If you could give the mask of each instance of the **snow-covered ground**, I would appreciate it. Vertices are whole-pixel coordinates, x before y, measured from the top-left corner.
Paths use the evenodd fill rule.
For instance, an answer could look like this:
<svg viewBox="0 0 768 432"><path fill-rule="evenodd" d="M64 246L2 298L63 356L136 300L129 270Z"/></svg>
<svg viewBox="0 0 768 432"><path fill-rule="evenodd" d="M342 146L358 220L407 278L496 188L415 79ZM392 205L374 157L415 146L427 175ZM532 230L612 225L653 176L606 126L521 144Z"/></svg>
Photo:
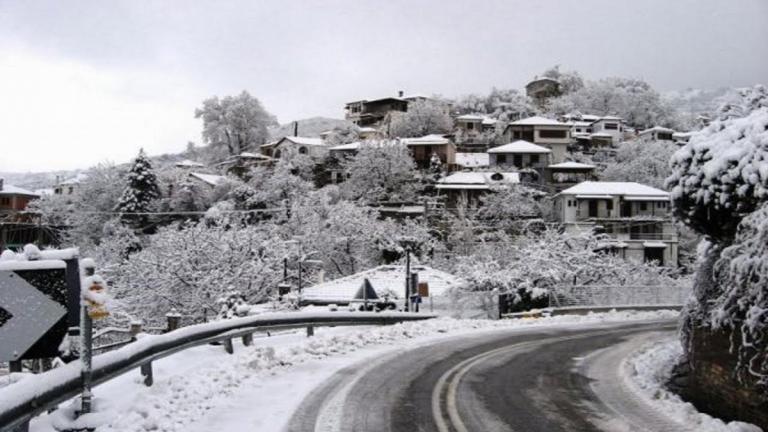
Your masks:
<svg viewBox="0 0 768 432"><path fill-rule="evenodd" d="M367 358L374 358L401 350L412 349L441 339L465 335L471 332L565 326L569 327L621 321L674 318L678 313L673 311L650 312L615 312L577 316L562 316L525 320L458 320L445 318L380 327L342 327L317 329L314 338L307 338L303 332L292 332L255 339L252 346L235 345L235 354L227 355L221 346L200 346L154 362L154 386L145 388L138 370L119 377L95 388L99 417L107 420L99 431L189 431L238 430L279 431L284 428L291 414L311 390L340 369ZM53 424L63 422L64 409L51 414L38 417L31 423L31 432L53 431Z"/></svg>
<svg viewBox="0 0 768 432"><path fill-rule="evenodd" d="M761 428L747 423L739 422L732 422L726 423L721 420L700 412L691 404L682 400L679 396L666 389L665 384L669 379L673 368L682 355L682 348L677 338L672 338L661 341L655 342L645 347L626 359L623 365L626 385L647 402L663 413L683 424L690 426L691 430L711 432L761 432Z"/></svg>

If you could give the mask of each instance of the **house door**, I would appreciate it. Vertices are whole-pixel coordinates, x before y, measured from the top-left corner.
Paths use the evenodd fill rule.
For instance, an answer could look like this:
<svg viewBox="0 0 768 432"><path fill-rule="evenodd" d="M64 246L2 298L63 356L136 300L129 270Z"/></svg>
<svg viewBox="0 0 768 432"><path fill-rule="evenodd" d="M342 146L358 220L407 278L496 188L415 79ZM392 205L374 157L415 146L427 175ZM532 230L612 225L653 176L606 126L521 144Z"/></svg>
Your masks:
<svg viewBox="0 0 768 432"><path fill-rule="evenodd" d="M598 201L594 200L590 200L589 202L588 200L588 216L591 217L597 217L598 215Z"/></svg>
<svg viewBox="0 0 768 432"><path fill-rule="evenodd" d="M646 247L644 250L644 258L646 262L656 261L660 265L664 266L664 252L665 248L655 247Z"/></svg>

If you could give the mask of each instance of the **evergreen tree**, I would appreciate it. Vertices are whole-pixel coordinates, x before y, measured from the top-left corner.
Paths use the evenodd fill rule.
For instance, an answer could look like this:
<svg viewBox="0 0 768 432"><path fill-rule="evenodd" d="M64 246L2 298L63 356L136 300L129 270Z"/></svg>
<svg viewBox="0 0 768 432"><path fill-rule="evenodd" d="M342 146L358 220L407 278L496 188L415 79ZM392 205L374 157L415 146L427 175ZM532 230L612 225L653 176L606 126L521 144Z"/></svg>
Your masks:
<svg viewBox="0 0 768 432"><path fill-rule="evenodd" d="M135 160L131 169L127 176L128 183L123 192L119 200L115 210L119 212L130 213L142 213L150 210L152 202L160 197L160 190L158 185L157 178L152 168L151 163L142 149ZM139 217L128 215L123 215L123 218L131 221L138 222L138 226L144 226L148 218L144 215Z"/></svg>

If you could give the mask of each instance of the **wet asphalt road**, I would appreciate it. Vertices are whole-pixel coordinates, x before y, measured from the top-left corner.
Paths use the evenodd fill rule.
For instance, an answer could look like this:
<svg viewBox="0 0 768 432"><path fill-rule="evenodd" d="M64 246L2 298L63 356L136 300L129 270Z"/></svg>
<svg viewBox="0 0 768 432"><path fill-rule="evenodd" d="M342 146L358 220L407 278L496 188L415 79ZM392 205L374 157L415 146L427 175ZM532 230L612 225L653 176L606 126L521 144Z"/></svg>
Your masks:
<svg viewBox="0 0 768 432"><path fill-rule="evenodd" d="M640 344L672 334L676 323L666 321L626 324L613 324L576 328L560 328L483 332L470 336L444 340L416 349L393 353L343 369L313 391L294 414L286 430L293 432L389 431L397 432L436 431L440 432L497 431L673 431L685 429L645 405L623 387L620 373L621 361Z"/></svg>

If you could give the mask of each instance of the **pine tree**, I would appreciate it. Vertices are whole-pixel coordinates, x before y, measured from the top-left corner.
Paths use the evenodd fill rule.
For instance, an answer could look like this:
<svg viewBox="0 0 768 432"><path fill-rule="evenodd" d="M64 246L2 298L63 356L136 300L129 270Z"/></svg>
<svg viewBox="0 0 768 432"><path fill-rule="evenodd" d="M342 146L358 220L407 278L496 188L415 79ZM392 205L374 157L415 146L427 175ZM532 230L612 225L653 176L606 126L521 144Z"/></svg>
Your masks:
<svg viewBox="0 0 768 432"><path fill-rule="evenodd" d="M115 210L119 212L128 213L143 213L150 210L152 202L160 196L160 191L156 176L153 170L150 162L143 150L141 149L127 177L128 183L123 192L119 200ZM144 225L147 220L146 216L139 217L128 215L123 215L125 219L138 222L139 226Z"/></svg>

